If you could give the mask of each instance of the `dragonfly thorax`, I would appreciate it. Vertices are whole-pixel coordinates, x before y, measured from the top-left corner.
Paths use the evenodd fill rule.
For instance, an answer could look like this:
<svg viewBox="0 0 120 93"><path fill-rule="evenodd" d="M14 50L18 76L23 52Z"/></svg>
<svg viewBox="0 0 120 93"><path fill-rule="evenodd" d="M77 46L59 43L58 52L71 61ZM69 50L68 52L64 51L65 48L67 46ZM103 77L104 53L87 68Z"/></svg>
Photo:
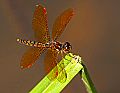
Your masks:
<svg viewBox="0 0 120 93"><path fill-rule="evenodd" d="M44 45L48 48L54 49L55 50L59 52L59 51L63 51L64 53L68 53L72 48L71 44L68 42L63 43L56 41L48 43L47 43Z"/></svg>
<svg viewBox="0 0 120 93"><path fill-rule="evenodd" d="M57 42L53 42L53 47L54 45L55 50L60 51L62 50L63 46L64 45L60 42L56 41Z"/></svg>

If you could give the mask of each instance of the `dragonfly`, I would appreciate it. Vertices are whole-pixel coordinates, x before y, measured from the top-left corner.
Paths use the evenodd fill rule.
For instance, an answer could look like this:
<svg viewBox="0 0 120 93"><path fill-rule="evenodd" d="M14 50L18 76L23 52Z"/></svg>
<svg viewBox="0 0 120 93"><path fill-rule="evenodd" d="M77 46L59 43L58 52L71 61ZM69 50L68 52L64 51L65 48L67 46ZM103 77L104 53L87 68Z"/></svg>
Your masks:
<svg viewBox="0 0 120 93"><path fill-rule="evenodd" d="M32 27L34 31L35 39L36 39L35 41L20 39L19 37L17 40L18 42L25 45L30 46L28 50L24 53L21 59L20 65L21 69L30 68L37 60L42 53L46 51L45 59L44 60L44 64L46 73L48 73L55 67L54 71L53 72L50 76L48 76L50 80L53 80L59 76L59 81L62 82L66 81L67 76L66 72L64 68L64 64L60 65L58 65L58 56L61 55L66 54L70 52L72 48L71 44L68 42L60 43L62 42L57 41L57 40L61 35L65 29L67 24L68 24L74 14L74 12L72 8L70 8L64 11L57 17L53 25L52 31L52 35L51 38L48 29L48 25L47 12L45 7L40 4L38 4L37 6L36 4L35 10L33 16L32 23ZM60 77L59 75L60 73Z"/></svg>

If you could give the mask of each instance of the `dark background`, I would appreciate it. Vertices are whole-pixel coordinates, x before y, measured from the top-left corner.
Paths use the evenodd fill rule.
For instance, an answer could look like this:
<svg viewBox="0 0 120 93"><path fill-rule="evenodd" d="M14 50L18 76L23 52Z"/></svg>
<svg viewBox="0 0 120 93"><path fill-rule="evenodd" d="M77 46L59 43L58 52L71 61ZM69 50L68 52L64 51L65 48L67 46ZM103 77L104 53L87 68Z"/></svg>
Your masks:
<svg viewBox="0 0 120 93"><path fill-rule="evenodd" d="M34 36L32 28L31 23L32 18L35 7L36 4L40 2L42 4L47 8L48 14L49 30L51 31L52 24L57 16L63 11L68 8L75 8L75 14L62 35L60 41L70 41L73 47L72 53L78 54L82 56L89 71L91 77L95 85L95 86L99 93L120 93L120 65L120 8L120 0L46 0L46 2L38 0L0 0L0 93L26 93L32 89L45 75L43 65L44 53L32 68L25 70L21 70L19 65L21 57L27 48L26 46L21 45L16 42L16 38L19 37L25 39L34 40ZM63 91L62 93L87 93L84 86L79 77L78 74Z"/></svg>

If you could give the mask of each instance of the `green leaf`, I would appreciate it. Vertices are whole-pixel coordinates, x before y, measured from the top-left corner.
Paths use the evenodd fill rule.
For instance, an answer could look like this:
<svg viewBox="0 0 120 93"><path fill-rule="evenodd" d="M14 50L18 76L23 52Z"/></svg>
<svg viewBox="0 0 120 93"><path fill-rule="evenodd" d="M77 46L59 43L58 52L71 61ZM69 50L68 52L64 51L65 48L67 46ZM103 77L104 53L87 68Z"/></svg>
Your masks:
<svg viewBox="0 0 120 93"><path fill-rule="evenodd" d="M67 74L67 78L65 82L61 83L62 82L58 81L59 76L58 74L58 78L57 78L52 81L49 79L48 78L49 75L52 74L52 71L41 80L30 92L31 93L60 93L67 84L73 79L75 75L79 73L79 72L83 67L80 62L81 61L81 57L73 55L74 54L70 53L66 55L65 58L62 59L58 64L58 65L63 63L64 61L65 67L66 68L64 68ZM55 69L54 67L53 70Z"/></svg>
<svg viewBox="0 0 120 93"><path fill-rule="evenodd" d="M47 78L53 75L51 74L54 74L54 69L55 71L56 67L53 68L48 75L46 75L32 90L28 93L60 93L69 83L76 75L76 74L80 73L80 75L85 86L88 93L97 93L97 92L92 82L92 80L91 80L86 67L83 63L81 57L74 55L71 53L68 54L64 57L66 58L64 58L57 64L62 67L64 66L62 65L63 63L65 67L62 70L65 70L67 74L67 79L63 77L64 78L60 78L62 77L61 71L62 73L61 69L59 68L58 68L61 72L59 73L57 78L53 80L50 79L52 78Z"/></svg>

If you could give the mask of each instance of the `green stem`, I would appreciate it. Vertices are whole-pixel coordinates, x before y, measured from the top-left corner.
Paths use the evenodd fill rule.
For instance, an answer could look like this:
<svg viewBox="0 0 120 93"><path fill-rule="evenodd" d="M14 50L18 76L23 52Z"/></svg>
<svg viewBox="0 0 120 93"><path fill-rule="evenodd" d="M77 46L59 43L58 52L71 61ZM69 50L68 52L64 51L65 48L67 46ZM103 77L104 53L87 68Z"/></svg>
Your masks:
<svg viewBox="0 0 120 93"><path fill-rule="evenodd" d="M86 67L82 62L81 64L83 65L83 69L79 72L81 77L82 77L82 80L85 86L88 93L97 93L96 88L95 88L93 83L92 80L91 80Z"/></svg>

